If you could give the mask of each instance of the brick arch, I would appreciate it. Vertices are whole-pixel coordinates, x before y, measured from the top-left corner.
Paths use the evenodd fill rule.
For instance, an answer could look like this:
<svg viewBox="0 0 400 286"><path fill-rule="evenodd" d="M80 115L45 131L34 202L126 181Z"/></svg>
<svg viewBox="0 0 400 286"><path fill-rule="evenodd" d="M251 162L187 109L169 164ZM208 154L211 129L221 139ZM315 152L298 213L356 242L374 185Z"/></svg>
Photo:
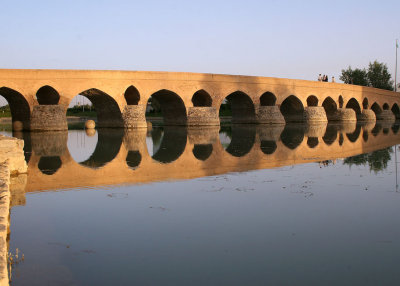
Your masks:
<svg viewBox="0 0 400 286"><path fill-rule="evenodd" d="M28 102L24 96L19 92L13 89L6 87L0 87L0 96L4 97L8 103L10 107L12 119L12 122L22 122L22 129L29 130L29 126L31 114L30 106Z"/></svg>
<svg viewBox="0 0 400 286"><path fill-rule="evenodd" d="M378 114L382 113L382 109L378 103L376 102L374 102L371 107L371 111L372 109L376 115L380 115Z"/></svg>
<svg viewBox="0 0 400 286"><path fill-rule="evenodd" d="M328 120L333 120L337 111L338 107L335 101L329 96L327 97L326 97L322 103L322 106L324 109Z"/></svg>
<svg viewBox="0 0 400 286"><path fill-rule="evenodd" d="M218 108L221 114L221 106L225 100L230 107L232 112L232 122L243 123L254 123L256 119L255 114L255 107L253 101L249 95L242 91L238 90L229 94L222 100L220 105Z"/></svg>
<svg viewBox="0 0 400 286"><path fill-rule="evenodd" d="M286 122L301 122L304 120L303 116L304 112L304 108L303 104L299 98L294 95L291 95L284 99L280 107L280 110L285 119Z"/></svg>
<svg viewBox="0 0 400 286"><path fill-rule="evenodd" d="M349 108L354 110L356 114L360 114L361 112L361 108L359 102L354 98L352 98L347 102L346 107L347 108Z"/></svg>
<svg viewBox="0 0 400 286"><path fill-rule="evenodd" d="M81 95L85 97L92 102L97 114L97 127L122 127L123 123L121 111L119 106L117 102L113 97L102 91L98 89L94 88L90 88L79 93ZM68 104L74 99L72 98Z"/></svg>
<svg viewBox="0 0 400 286"><path fill-rule="evenodd" d="M124 95L124 97L126 101L127 105L138 105L138 104L140 100L140 94L136 87L132 85L131 85L125 90Z"/></svg>
<svg viewBox="0 0 400 286"><path fill-rule="evenodd" d="M170 90L165 89L161 89L151 94L148 100L148 103L154 100L157 105L158 103L162 114L164 122L164 124L169 125L186 125L187 121L187 116L186 107L184 102L180 96L176 93Z"/></svg>
<svg viewBox="0 0 400 286"><path fill-rule="evenodd" d="M311 95L307 97L307 105L308 107L315 106L313 107L318 106L318 102L319 102L318 98L314 95Z"/></svg>
<svg viewBox="0 0 400 286"><path fill-rule="evenodd" d="M362 102L362 108L364 109L368 109L369 105L369 103L368 98L365 97Z"/></svg>
<svg viewBox="0 0 400 286"><path fill-rule="evenodd" d="M391 109L391 110L393 113L394 115L395 113L396 118L400 118L400 109L397 103L394 103Z"/></svg>
<svg viewBox="0 0 400 286"><path fill-rule="evenodd" d="M262 94L259 100L260 100L260 105L263 106L274 106L276 103L277 99L274 93L267 91Z"/></svg>
<svg viewBox="0 0 400 286"><path fill-rule="evenodd" d="M198 107L211 107L213 102L212 98L211 98L210 94L203 89L197 91L193 94L192 99L193 106Z"/></svg>
<svg viewBox="0 0 400 286"><path fill-rule="evenodd" d="M36 98L37 100L40 105L56 105L58 104L60 100L60 96L57 90L52 87L48 85L45 85L38 89L38 91L36 93Z"/></svg>

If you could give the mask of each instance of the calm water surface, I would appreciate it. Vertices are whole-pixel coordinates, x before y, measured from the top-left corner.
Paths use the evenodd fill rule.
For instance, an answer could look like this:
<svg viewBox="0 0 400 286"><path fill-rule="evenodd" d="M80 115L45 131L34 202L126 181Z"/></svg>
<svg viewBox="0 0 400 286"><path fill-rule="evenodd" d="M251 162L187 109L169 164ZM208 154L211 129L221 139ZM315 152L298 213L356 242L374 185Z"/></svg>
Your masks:
<svg viewBox="0 0 400 286"><path fill-rule="evenodd" d="M25 191L11 209L10 222L10 251L14 253L17 247L26 259L14 267L12 273L12 285L400 285L400 194L396 187L396 154L394 145L400 143L398 126L377 125L373 126L327 126L320 127L290 126L274 128L247 126L203 130L178 128L155 128L150 132L125 132L121 130L100 130L90 133L80 130L71 130L67 133L37 134L13 134L25 140L25 150L29 168Z"/></svg>

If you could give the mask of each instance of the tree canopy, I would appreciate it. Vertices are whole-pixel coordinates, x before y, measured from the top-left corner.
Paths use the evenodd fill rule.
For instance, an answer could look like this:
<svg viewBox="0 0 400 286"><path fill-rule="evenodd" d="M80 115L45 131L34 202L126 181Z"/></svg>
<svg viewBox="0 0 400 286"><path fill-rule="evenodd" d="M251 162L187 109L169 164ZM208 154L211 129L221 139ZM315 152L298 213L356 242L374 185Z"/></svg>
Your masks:
<svg viewBox="0 0 400 286"><path fill-rule="evenodd" d="M369 64L368 69L358 69L360 68L352 69L350 65L347 69L343 69L341 74L339 78L345 83L372 87L389 90L393 90L393 82L391 79L391 75L388 71L387 65L379 62L375 60L375 61Z"/></svg>

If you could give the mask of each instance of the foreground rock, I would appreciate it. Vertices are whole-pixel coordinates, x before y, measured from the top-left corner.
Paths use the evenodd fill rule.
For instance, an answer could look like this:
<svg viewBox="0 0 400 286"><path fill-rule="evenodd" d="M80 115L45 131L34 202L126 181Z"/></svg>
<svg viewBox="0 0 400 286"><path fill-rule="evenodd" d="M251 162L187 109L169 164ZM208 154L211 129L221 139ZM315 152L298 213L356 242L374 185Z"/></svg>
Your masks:
<svg viewBox="0 0 400 286"><path fill-rule="evenodd" d="M23 147L24 145L23 140L21 140L0 135L0 286L9 285L9 276L7 264L7 256L8 252L7 239L7 235L9 231L10 194L10 177L25 173L27 172L27 166L24 157Z"/></svg>

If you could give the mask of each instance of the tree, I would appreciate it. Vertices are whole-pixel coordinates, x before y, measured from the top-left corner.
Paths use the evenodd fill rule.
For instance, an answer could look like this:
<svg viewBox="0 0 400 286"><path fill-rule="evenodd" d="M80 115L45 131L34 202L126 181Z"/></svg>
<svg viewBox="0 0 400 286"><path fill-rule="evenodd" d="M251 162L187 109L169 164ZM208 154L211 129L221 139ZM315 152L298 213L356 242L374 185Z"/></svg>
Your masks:
<svg viewBox="0 0 400 286"><path fill-rule="evenodd" d="M342 73L340 77L340 80L347 84L352 84L364 86L368 86L369 85L367 75L367 71L364 69L359 69L357 68L353 70L350 66L347 70L342 70Z"/></svg>
<svg viewBox="0 0 400 286"><path fill-rule="evenodd" d="M388 71L387 65L383 63L380 63L375 60L373 63L369 63L368 71L367 74L369 85L376 88L384 89L389 90L393 90L393 82L391 79L391 75Z"/></svg>
<svg viewBox="0 0 400 286"><path fill-rule="evenodd" d="M372 87L389 90L393 90L393 82L391 79L391 75L388 71L387 65L379 62L375 60L373 63L369 62L368 70L362 69L357 68L353 70L350 66L347 70L342 70L342 73L339 78L345 83Z"/></svg>

